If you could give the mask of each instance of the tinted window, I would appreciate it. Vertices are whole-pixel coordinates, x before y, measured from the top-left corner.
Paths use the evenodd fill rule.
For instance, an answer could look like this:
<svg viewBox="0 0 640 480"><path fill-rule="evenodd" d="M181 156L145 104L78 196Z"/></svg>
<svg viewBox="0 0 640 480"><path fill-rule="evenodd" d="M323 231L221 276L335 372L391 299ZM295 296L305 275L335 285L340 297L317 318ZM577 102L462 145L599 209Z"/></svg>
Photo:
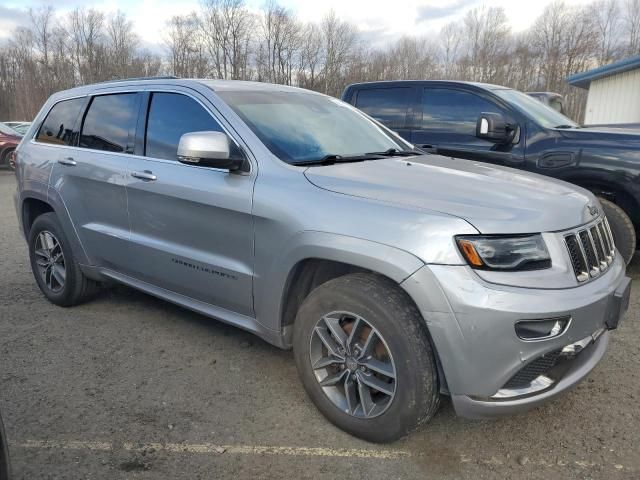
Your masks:
<svg viewBox="0 0 640 480"><path fill-rule="evenodd" d="M223 131L215 119L195 100L185 95L170 93L153 93L149 110L146 137L145 155L150 157L173 160L177 160L177 150L180 137L186 133L202 131Z"/></svg>
<svg viewBox="0 0 640 480"><path fill-rule="evenodd" d="M422 124L424 129L448 132L469 135L475 135L477 119L482 112L502 113L498 107L491 102L475 94L459 90L438 88L426 88L423 95L423 117Z"/></svg>
<svg viewBox="0 0 640 480"><path fill-rule="evenodd" d="M405 127L405 123L407 111L410 99L411 88L378 88L376 89L365 89L358 91L356 105L361 110L382 123L392 129L400 129Z"/></svg>
<svg viewBox="0 0 640 480"><path fill-rule="evenodd" d="M94 97L85 116L80 139L80 146L88 148L113 152L132 152L133 141L132 136L137 118L137 93L128 93L126 94L118 94L98 96Z"/></svg>
<svg viewBox="0 0 640 480"><path fill-rule="evenodd" d="M80 111L85 101L85 98L78 98L58 102L51 110L45 119L40 129L36 138L38 142L62 145L74 145L78 136L78 132L73 130Z"/></svg>

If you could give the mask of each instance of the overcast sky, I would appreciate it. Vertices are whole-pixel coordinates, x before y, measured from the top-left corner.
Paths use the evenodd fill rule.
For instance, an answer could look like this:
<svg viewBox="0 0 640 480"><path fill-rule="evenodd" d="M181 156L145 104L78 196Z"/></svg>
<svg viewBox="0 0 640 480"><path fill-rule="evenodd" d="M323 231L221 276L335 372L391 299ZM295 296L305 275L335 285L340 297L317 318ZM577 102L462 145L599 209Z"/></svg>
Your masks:
<svg viewBox="0 0 640 480"><path fill-rule="evenodd" d="M379 38L383 43L384 39L397 38L403 34L416 35L436 34L442 26L451 21L460 19L470 9L480 5L503 6L514 31L521 31L527 28L552 0L495 0L491 1L471 0L280 0L280 4L293 10L301 20L317 21L332 7L342 19L355 23L361 30L369 33L368 38ZM162 27L171 16L186 13L199 7L199 0L61 0L46 2L39 0L0 0L0 38L9 37L14 26L28 23L28 9L46 4L54 4L58 12L65 12L77 7L96 8L106 12L123 11L134 21L138 32L146 45L156 49L163 41ZM264 4L264 0L246 0L249 7L257 10ZM567 0L566 3L586 3L590 0Z"/></svg>

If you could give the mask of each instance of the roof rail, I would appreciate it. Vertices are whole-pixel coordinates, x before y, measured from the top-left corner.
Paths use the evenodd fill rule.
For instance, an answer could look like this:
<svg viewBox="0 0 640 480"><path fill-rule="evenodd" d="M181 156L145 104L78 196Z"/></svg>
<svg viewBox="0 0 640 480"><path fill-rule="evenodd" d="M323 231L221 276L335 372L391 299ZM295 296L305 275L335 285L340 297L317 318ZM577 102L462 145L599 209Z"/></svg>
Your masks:
<svg viewBox="0 0 640 480"><path fill-rule="evenodd" d="M179 77L171 75L165 76L159 76L139 77L135 77L123 79L118 79L106 80L96 83L112 83L132 81L145 80L160 80L175 79L179 79Z"/></svg>

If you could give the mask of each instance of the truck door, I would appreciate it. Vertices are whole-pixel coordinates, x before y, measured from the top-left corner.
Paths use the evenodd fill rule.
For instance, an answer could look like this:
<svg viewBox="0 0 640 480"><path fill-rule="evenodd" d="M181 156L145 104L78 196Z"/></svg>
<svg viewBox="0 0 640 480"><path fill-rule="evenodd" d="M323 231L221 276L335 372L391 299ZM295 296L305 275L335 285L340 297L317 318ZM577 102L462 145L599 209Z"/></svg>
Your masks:
<svg viewBox="0 0 640 480"><path fill-rule="evenodd" d="M435 150L442 155L488 162L497 164L512 165L522 162L524 151L521 140L509 145L501 145L476 137L476 122L481 113L499 113L509 118L509 114L491 100L473 92L455 88L437 87L423 88L420 108L415 113L417 128L412 130L410 141L420 148L428 150Z"/></svg>

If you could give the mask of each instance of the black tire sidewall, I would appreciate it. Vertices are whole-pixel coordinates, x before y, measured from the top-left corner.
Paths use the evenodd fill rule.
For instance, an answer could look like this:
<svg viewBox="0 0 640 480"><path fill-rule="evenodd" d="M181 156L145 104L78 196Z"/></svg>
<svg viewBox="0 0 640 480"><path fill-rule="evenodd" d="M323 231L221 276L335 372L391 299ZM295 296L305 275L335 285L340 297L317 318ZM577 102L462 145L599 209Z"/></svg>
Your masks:
<svg viewBox="0 0 640 480"><path fill-rule="evenodd" d="M48 300L57 305L64 306L70 306L75 295L77 282L79 281L79 270L75 262L75 260L66 237L54 213L46 213L36 218L29 233L29 240L28 247L31 266L34 277L42 293L46 296ZM63 288L60 292L54 292L47 287L40 275L36 264L35 251L35 245L38 234L43 231L50 231L57 239L61 246L64 257L66 271L65 276L65 284Z"/></svg>
<svg viewBox="0 0 640 480"><path fill-rule="evenodd" d="M603 198L599 199L609 223L614 239L615 245L624 260L625 264L629 264L635 253L637 245L635 230L632 222L629 217L623 209L617 205Z"/></svg>
<svg viewBox="0 0 640 480"><path fill-rule="evenodd" d="M432 395L425 391L425 385L437 391L437 373L431 348L424 343L429 341L423 331L419 333L415 309L408 304L401 306L378 296L371 297L370 293L354 288L345 287L345 282L335 285L335 280L322 285L312 292L300 308L295 326L294 339L294 353L299 374L306 390L320 411L335 425L363 439L375 442L387 442L395 440L407 434L426 419L426 411L431 411ZM322 316L333 311L346 311L359 315L380 332L392 354L396 369L396 393L391 405L379 416L369 419L356 418L337 408L326 395L317 380L311 365L309 353L311 333L317 322Z"/></svg>

